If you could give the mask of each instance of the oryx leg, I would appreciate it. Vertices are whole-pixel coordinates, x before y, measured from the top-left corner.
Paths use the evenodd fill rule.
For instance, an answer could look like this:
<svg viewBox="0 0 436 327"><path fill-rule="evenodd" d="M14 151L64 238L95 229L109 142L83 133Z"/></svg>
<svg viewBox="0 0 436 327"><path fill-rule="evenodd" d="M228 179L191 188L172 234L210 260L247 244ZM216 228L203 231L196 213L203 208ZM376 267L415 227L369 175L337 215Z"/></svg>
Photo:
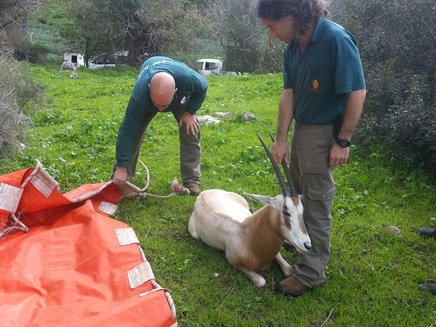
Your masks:
<svg viewBox="0 0 436 327"><path fill-rule="evenodd" d="M266 283L265 279L254 271L246 269L241 267L237 269L244 273L248 276L250 280L254 282L256 286L261 287L265 285Z"/></svg>
<svg viewBox="0 0 436 327"><path fill-rule="evenodd" d="M289 265L279 252L278 252L275 258L277 262L281 268L283 272L286 277L291 276L294 271L294 270L291 265Z"/></svg>

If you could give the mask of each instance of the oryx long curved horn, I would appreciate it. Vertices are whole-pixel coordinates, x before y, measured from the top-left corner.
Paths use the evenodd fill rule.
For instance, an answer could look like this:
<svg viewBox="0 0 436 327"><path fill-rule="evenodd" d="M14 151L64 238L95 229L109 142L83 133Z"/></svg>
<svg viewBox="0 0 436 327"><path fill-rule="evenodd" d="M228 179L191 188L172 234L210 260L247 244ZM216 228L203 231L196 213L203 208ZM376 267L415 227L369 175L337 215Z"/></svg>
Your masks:
<svg viewBox="0 0 436 327"><path fill-rule="evenodd" d="M286 163L285 158L283 158L281 163L287 180L290 192L291 197L297 197L298 195L294 185L291 177L289 168ZM270 131L269 133L271 138L274 143L275 141L275 139L272 133Z"/></svg>
<svg viewBox="0 0 436 327"><path fill-rule="evenodd" d="M276 161L274 157L265 143L259 134L260 133L256 133L264 148L276 173L280 185L282 189L284 197L289 196L290 196L290 192L287 187L280 170Z"/></svg>

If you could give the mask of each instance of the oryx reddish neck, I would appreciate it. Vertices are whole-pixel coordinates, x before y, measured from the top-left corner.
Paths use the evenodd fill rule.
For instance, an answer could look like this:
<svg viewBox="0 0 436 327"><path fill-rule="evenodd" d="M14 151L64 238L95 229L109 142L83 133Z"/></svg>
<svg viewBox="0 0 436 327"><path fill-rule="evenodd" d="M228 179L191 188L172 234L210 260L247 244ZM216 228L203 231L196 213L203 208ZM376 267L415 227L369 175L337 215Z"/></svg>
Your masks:
<svg viewBox="0 0 436 327"><path fill-rule="evenodd" d="M245 220L242 224L244 227L240 235L240 242L245 244L246 255L241 258L240 265L250 270L263 270L268 268L271 262L279 251L282 243L283 239L280 235L281 222L280 221L280 215L277 210L268 207L264 207Z"/></svg>

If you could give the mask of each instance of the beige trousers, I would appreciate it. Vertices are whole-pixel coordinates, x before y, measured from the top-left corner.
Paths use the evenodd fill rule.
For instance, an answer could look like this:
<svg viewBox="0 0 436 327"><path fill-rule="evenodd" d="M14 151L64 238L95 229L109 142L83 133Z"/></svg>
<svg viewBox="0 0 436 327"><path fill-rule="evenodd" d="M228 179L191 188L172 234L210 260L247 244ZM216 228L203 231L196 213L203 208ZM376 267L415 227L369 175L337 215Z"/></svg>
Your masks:
<svg viewBox="0 0 436 327"><path fill-rule="evenodd" d="M312 242L312 250L305 254L299 254L296 269L295 276L305 285L311 287L322 284L326 279L324 270L329 261L331 250L330 236L332 221L331 211L335 194L335 185L333 177L333 167L329 166L330 150L334 143L333 130L333 125L308 125L300 123L296 123L293 131L291 144L290 167L291 175L298 193L303 195L304 218L307 229Z"/></svg>
<svg viewBox="0 0 436 327"><path fill-rule="evenodd" d="M179 127L180 157L180 169L182 182L185 187L189 187L195 185L200 185L201 181L200 161L201 159L201 144L200 146L201 136L200 131L194 135L187 135L186 126ZM129 165L127 168L127 181L132 181L135 175L141 146L149 124L156 114L156 112L146 115L144 118L134 137L132 154ZM185 112L185 108L183 105L182 107L172 112L178 124L180 119ZM115 172L116 167L115 165L114 170Z"/></svg>

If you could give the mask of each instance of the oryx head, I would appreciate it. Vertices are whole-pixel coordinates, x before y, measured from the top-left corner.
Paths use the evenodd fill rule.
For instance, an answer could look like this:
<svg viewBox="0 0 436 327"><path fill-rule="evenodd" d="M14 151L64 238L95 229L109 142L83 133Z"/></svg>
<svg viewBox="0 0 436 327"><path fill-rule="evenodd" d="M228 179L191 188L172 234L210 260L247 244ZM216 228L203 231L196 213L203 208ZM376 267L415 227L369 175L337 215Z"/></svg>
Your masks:
<svg viewBox="0 0 436 327"><path fill-rule="evenodd" d="M280 213L280 217L283 222L281 229L282 237L288 242L294 245L299 252L308 252L311 248L311 241L306 229L303 218L303 206L298 195L291 179L289 169L284 159L283 158L282 165L287 179L288 185L286 185L277 163L274 157L263 140L257 132L257 135L263 146L270 160L275 171L283 192L283 195L279 195L273 198L265 196L246 194L257 201L274 208ZM272 139L274 140L272 134L270 134Z"/></svg>

